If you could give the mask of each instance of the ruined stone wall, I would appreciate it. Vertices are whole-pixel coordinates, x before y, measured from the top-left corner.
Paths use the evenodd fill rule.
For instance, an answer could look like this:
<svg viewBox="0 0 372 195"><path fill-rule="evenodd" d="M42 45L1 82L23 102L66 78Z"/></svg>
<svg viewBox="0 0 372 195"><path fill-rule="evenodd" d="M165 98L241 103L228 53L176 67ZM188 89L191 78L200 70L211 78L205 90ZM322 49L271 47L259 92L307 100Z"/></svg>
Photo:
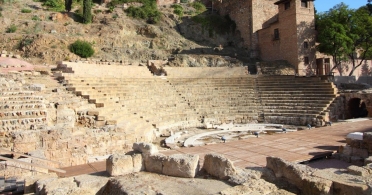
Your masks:
<svg viewBox="0 0 372 195"><path fill-rule="evenodd" d="M275 16L278 10L276 5L274 5L275 0L249 0L241 1L234 0L230 1L219 1L215 2L214 7L221 15L229 15L231 19L235 21L237 29L243 39L244 47L252 51L252 55L256 55L257 43L258 43L257 32L258 30L263 28L264 24L265 23Z"/></svg>
<svg viewBox="0 0 372 195"><path fill-rule="evenodd" d="M252 28L252 4L251 0L240 1L236 0L233 0L229 1L216 1L213 6L215 6L213 8L218 11L220 15L224 16L225 15L229 15L232 20L235 21L236 25L236 29L241 36L243 40L243 47L250 49L251 44Z"/></svg>

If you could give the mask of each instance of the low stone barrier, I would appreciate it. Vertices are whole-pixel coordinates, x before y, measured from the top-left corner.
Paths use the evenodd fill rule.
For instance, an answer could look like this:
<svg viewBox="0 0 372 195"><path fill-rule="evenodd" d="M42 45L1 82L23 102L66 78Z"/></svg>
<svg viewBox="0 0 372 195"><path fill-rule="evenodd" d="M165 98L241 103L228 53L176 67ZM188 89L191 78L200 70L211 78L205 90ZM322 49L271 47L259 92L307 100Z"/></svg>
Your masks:
<svg viewBox="0 0 372 195"><path fill-rule="evenodd" d="M157 147L152 144L144 143L134 143L133 148L134 152L141 152L141 154L137 153L132 155L120 154L114 154L109 157L106 162L106 169L108 173L112 176L124 175L130 173L142 171L146 171L170 176L190 178L194 178L198 171L199 157L198 155L184 154L177 154L169 156L164 155L159 153Z"/></svg>
<svg viewBox="0 0 372 195"><path fill-rule="evenodd" d="M232 175L236 174L236 170L233 164L230 160L226 158L222 155L216 154L206 154L204 160L203 169L208 173L211 175L218 177L220 179L228 179L230 175Z"/></svg>
<svg viewBox="0 0 372 195"><path fill-rule="evenodd" d="M340 146L336 155L334 155L335 158L340 159L346 162L351 163L354 165L361 166L369 164L371 162L372 150L372 132L365 132L364 131L362 140L354 139L350 138L346 138L346 143L348 143L344 146Z"/></svg>

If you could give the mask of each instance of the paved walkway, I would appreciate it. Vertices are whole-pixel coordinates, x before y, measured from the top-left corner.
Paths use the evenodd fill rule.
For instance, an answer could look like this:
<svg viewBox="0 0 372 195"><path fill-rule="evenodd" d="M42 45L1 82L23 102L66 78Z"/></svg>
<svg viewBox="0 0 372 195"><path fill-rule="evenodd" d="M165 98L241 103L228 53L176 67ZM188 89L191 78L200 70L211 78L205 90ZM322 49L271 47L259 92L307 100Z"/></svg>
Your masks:
<svg viewBox="0 0 372 195"><path fill-rule="evenodd" d="M266 156L276 156L292 162L301 162L329 155L337 150L339 146L345 144L345 138L348 133L355 132L361 132L372 131L372 120L365 120L363 121L357 120L354 122L347 122L334 124L330 126L288 133L261 136L257 138L252 138L228 142L188 148L181 148L174 150L162 151L161 153L169 155L178 153L199 154L202 164L204 155L208 153L219 153L224 155L233 161L235 166L243 168L248 167L259 167L266 166ZM82 174L92 173L101 171L105 171L105 162L99 162L93 164L64 168L67 172L64 176L72 176Z"/></svg>

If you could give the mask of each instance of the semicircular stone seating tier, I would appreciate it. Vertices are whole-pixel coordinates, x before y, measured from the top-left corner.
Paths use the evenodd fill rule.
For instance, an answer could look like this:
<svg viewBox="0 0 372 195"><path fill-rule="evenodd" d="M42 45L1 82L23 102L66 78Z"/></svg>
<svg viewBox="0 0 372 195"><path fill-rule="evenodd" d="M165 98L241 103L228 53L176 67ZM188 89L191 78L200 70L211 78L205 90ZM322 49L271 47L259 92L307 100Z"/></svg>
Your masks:
<svg viewBox="0 0 372 195"><path fill-rule="evenodd" d="M97 124L103 125L110 124L116 125L118 130L123 132L129 141L152 141L154 135L161 134L163 130L193 127L202 127L206 120L215 124L232 123L246 123L265 120L287 124L294 123L307 123L322 114L335 96L335 91L331 83L324 82L319 79L293 77L280 77L270 78L247 75L246 67L164 67L167 76L163 77L153 76L146 66L99 65L84 63L65 63L69 71L62 73L68 90L73 91L78 95L83 97L96 106L95 110L90 110L89 114L96 116ZM315 88L324 89L324 94L322 93L317 96L315 91L306 90L306 84ZM290 117L303 115L306 120L299 122ZM281 94L292 94L280 96L280 90L286 90ZM278 110L278 112L271 112L271 110ZM324 101L317 102L318 98Z"/></svg>
<svg viewBox="0 0 372 195"><path fill-rule="evenodd" d="M3 135L13 131L28 130L35 130L39 128L47 125L47 113L46 106L44 102L44 97L37 92L30 89L23 85L20 81L16 81L8 78L2 77L0 80L0 133Z"/></svg>

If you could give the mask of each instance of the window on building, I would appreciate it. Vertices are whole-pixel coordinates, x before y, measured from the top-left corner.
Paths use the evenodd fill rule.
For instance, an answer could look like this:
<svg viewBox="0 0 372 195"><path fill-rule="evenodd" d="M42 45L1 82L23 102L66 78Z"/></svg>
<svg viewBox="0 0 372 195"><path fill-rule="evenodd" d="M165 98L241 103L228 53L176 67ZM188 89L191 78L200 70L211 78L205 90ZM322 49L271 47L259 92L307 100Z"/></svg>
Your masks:
<svg viewBox="0 0 372 195"><path fill-rule="evenodd" d="M274 40L279 40L280 36L279 35L279 29L274 29Z"/></svg>
<svg viewBox="0 0 372 195"><path fill-rule="evenodd" d="M301 7L306 8L308 7L308 2L304 0L302 0L301 3Z"/></svg>
<svg viewBox="0 0 372 195"><path fill-rule="evenodd" d="M308 49L309 45L308 46L308 42L304 42L304 48L307 49Z"/></svg>
<svg viewBox="0 0 372 195"><path fill-rule="evenodd" d="M289 9L290 7L290 1L289 1L284 4L285 10Z"/></svg>
<svg viewBox="0 0 372 195"><path fill-rule="evenodd" d="M304 64L309 64L309 58L308 57L304 57Z"/></svg>

